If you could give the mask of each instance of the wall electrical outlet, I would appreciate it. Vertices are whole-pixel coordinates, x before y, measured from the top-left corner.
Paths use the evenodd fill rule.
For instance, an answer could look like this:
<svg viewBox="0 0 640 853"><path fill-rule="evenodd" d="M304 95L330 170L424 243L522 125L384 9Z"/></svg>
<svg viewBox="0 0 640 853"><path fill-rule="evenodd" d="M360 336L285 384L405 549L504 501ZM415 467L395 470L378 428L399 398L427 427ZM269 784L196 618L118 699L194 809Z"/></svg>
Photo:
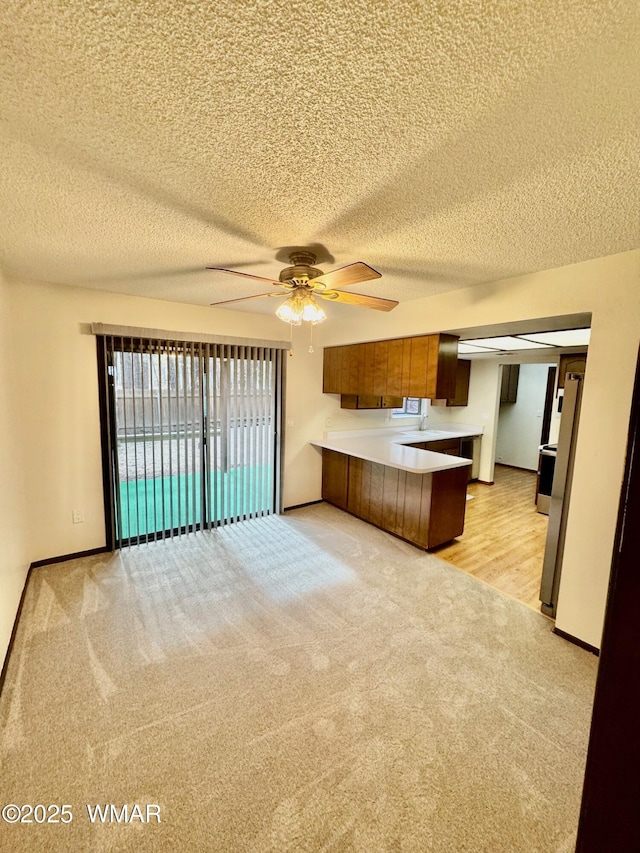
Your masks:
<svg viewBox="0 0 640 853"><path fill-rule="evenodd" d="M333 418L329 417L327 418L326 419L326 427L329 428L332 426L332 419Z"/></svg>
<svg viewBox="0 0 640 853"><path fill-rule="evenodd" d="M84 523L84 513L80 510L72 510L72 520L74 524L80 523Z"/></svg>

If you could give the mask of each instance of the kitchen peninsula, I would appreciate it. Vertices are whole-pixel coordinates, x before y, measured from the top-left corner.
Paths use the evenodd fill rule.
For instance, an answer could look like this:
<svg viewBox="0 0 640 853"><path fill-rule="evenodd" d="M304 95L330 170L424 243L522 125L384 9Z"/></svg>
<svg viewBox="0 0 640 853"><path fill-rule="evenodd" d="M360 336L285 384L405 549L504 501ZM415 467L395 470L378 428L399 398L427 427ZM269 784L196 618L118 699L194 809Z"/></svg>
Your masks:
<svg viewBox="0 0 640 853"><path fill-rule="evenodd" d="M328 502L425 550L431 550L463 533L466 501L466 488L471 460L457 455L461 438L480 435L483 427L453 425L447 429L408 432L398 429L386 429L334 432L310 443L322 450L322 498Z"/></svg>

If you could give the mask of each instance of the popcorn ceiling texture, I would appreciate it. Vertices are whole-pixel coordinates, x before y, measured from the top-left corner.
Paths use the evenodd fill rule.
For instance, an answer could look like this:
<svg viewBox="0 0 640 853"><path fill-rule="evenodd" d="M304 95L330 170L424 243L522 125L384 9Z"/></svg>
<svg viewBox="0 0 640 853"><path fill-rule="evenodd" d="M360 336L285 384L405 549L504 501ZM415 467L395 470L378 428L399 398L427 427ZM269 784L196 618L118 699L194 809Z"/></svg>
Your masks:
<svg viewBox="0 0 640 853"><path fill-rule="evenodd" d="M623 0L439 0L372 3L289 0L186 2L103 0L99 3L5 0L0 13L0 146L0 264L8 277L56 282L202 304L260 292L265 288L201 269L207 265L229 266L276 278L282 265L275 257L280 247L321 243L332 260L325 269L362 259L381 270L384 278L357 290L403 300L631 249L640 245L640 96L640 5ZM257 300L244 307L272 312L271 300Z"/></svg>

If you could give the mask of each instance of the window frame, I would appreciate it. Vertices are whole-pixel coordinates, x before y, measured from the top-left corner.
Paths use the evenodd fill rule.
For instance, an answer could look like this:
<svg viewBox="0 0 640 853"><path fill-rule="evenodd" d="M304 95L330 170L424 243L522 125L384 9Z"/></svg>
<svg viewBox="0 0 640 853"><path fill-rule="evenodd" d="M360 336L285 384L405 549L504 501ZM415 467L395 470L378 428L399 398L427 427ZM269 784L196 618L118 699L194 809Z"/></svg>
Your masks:
<svg viewBox="0 0 640 853"><path fill-rule="evenodd" d="M427 398L404 397L403 400L403 408L393 408L391 411L391 418L414 418L423 417L426 413ZM407 405L414 401L418 401L418 412L407 412Z"/></svg>

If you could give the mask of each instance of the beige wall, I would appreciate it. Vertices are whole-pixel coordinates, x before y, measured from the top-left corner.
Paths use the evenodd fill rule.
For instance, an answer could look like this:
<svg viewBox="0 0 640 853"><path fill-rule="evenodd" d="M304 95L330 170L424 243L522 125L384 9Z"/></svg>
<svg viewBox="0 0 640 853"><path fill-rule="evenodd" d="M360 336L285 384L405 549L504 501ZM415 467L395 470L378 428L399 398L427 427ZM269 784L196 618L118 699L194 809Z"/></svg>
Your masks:
<svg viewBox="0 0 640 853"><path fill-rule="evenodd" d="M307 442L325 431L330 417L332 429L388 425L386 413L341 412L337 396L321 394L322 345L405 335L580 312L593 312L592 330L558 617L559 628L595 645L599 645L622 475L633 378L640 334L640 252L636 251L497 283L457 291L400 305L392 314L345 309L342 321L336 312L316 333L316 353L307 353L308 342L297 345L295 355L287 360L288 377L286 415L291 425L286 430L284 503L290 506L320 498L320 456ZM10 291L15 350L15 380L23 392L19 436L25 451L25 486L30 515L37 521L30 530L28 557L30 561L97 547L104 544L95 350L94 338L80 333L80 325L93 321L180 330L281 339L283 326L276 318L122 296L66 287L17 283ZM71 509L83 509L86 523L72 525ZM498 382L487 367L487 382Z"/></svg>
<svg viewBox="0 0 640 853"><path fill-rule="evenodd" d="M130 297L70 287L19 283L12 290L13 322L16 339L15 357L17 382L23 391L20 436L26 450L25 482L30 514L36 521L29 538L29 559L33 561L100 547L105 544L95 337L82 333L81 327L93 321L172 330L255 337L277 340L286 339L281 321L274 318ZM84 512L85 523L72 524L72 508Z"/></svg>
<svg viewBox="0 0 640 853"><path fill-rule="evenodd" d="M20 437L22 426L21 418L16 416L18 401L18 386L15 379L14 330L12 321L10 301L10 286L0 277L0 482L3 486L0 490L0 614L0 669L4 660L29 564L28 541L29 519L25 497Z"/></svg>
<svg viewBox="0 0 640 853"><path fill-rule="evenodd" d="M499 408L499 396L501 376L501 366L499 362L489 359L472 361L469 389L468 406L451 408L431 406L429 412L429 423L436 427L438 423L448 422L481 425L484 431L482 436L480 462L478 477L484 482L493 482L495 450Z"/></svg>
<svg viewBox="0 0 640 853"><path fill-rule="evenodd" d="M509 465L533 471L537 470L548 379L549 365L531 363L520 365L517 394L515 402L501 405L499 413L496 444L496 461Z"/></svg>

